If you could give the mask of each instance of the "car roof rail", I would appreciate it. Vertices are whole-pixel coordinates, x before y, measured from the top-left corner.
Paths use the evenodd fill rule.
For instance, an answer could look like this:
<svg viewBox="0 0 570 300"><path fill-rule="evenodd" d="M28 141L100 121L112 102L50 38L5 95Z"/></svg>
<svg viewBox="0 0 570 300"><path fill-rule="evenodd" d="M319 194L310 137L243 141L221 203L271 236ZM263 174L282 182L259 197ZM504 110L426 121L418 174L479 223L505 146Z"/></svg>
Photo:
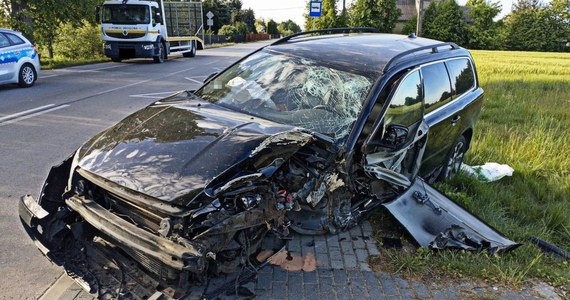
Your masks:
<svg viewBox="0 0 570 300"><path fill-rule="evenodd" d="M450 47L450 50L456 50L461 48L458 45L452 42L447 42L443 43L440 43L427 46L423 46L418 48L411 49L398 54L391 59L384 67L382 72L385 73L394 65L400 61L405 57L414 53L427 50L431 50L431 53L434 54L439 52L438 48L445 47Z"/></svg>
<svg viewBox="0 0 570 300"><path fill-rule="evenodd" d="M378 29L370 27L344 27L340 28L332 28L316 30L300 32L289 35L278 40L271 44L272 46L282 44L294 38L311 34L315 34L319 33L324 34L347 33L355 32L372 33L381 33Z"/></svg>

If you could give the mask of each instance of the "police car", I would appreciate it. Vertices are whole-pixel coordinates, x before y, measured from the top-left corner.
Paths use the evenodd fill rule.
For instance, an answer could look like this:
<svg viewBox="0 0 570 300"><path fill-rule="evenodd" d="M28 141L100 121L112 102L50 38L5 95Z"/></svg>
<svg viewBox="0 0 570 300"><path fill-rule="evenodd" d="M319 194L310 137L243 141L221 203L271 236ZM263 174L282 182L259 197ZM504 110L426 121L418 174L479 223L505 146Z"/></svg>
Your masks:
<svg viewBox="0 0 570 300"><path fill-rule="evenodd" d="M0 28L0 84L16 83L21 87L31 87L37 79L40 68L40 62L38 53L35 47L21 33L7 29Z"/></svg>

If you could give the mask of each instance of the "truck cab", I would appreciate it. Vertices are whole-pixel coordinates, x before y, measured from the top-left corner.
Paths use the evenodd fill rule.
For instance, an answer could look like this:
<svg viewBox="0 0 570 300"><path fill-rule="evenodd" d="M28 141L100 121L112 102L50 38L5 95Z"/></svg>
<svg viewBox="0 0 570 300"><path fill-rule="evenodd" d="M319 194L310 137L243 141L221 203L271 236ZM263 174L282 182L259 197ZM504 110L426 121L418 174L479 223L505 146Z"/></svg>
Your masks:
<svg viewBox="0 0 570 300"><path fill-rule="evenodd" d="M110 0L104 2L102 9L101 22L102 38L104 42L104 49L105 55L114 61L119 62L124 59L135 58L153 58L156 63L162 63L171 52L181 52L186 57L194 57L197 48L203 48L202 2L180 1L168 2L164 1L120 0Z"/></svg>

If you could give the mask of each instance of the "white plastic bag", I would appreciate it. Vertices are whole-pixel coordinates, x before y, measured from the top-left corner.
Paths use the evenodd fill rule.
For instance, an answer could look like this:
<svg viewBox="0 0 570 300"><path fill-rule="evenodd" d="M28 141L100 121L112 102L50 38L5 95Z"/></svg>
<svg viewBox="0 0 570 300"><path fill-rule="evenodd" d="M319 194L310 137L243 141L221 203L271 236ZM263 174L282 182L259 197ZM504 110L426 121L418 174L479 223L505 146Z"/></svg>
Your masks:
<svg viewBox="0 0 570 300"><path fill-rule="evenodd" d="M481 166L469 166L465 164L462 164L461 169L464 173L473 177L477 177L480 181L485 182L490 182L498 180L506 176L512 176L514 169L509 166L505 164L500 164L492 162L490 163L486 163Z"/></svg>

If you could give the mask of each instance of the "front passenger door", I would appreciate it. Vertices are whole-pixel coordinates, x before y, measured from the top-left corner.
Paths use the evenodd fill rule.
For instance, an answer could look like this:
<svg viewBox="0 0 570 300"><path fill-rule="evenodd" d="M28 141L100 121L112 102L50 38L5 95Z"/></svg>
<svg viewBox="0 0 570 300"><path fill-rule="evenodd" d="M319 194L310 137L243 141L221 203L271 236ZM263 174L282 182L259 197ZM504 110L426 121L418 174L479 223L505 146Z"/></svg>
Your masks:
<svg viewBox="0 0 570 300"><path fill-rule="evenodd" d="M365 170L376 178L404 188L408 187L417 175L426 142L428 129L427 125L423 120L423 111L424 107L422 82L420 72L416 69L404 75L390 95L388 107L382 120L372 133L365 147Z"/></svg>

